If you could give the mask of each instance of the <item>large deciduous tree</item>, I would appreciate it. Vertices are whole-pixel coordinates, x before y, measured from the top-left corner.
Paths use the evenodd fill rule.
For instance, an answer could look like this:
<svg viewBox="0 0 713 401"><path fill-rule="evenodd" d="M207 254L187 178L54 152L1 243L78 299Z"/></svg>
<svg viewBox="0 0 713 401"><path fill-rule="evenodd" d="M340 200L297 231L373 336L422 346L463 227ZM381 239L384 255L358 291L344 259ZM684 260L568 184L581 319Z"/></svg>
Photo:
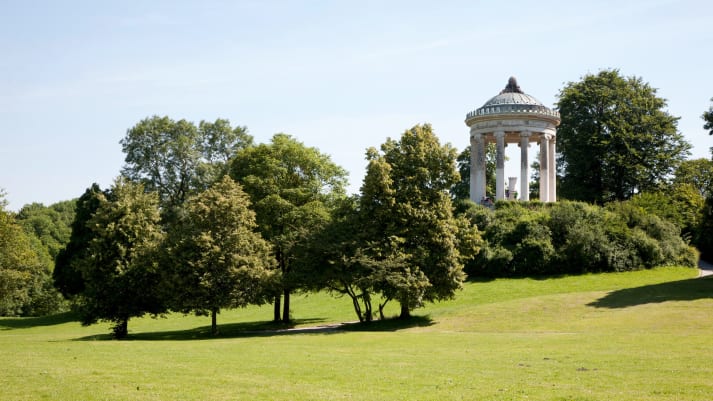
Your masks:
<svg viewBox="0 0 713 401"><path fill-rule="evenodd" d="M306 146L289 135L283 134L275 134L270 143L243 149L238 153L231 166L231 176L241 184L250 197L256 214L256 219L262 236L272 244L274 254L281 273L281 294L275 294L274 319L288 322L290 318L290 293L304 285L300 281L306 277L293 268L301 248L308 244L313 235L325 225L329 218L329 210L336 199L344 197L347 172L331 161L330 157L322 153L318 149ZM282 317L280 317L280 300L284 298Z"/></svg>
<svg viewBox="0 0 713 401"><path fill-rule="evenodd" d="M242 188L229 177L225 175L222 180L216 183L207 190L187 199L177 224L173 225L168 237L167 256L168 263L163 274L169 275L167 287L173 295L172 308L185 313L192 311L200 315L211 314L211 331L214 335L218 333L216 316L222 308L243 307L249 304L262 304L266 300L264 288L269 282L271 265L274 261L270 254L270 245L256 232L255 214L249 209L250 201Z"/></svg>
<svg viewBox="0 0 713 401"><path fill-rule="evenodd" d="M391 270L388 276L374 285L388 299L396 299L401 305L401 317L409 317L411 310L424 302L452 298L465 278L457 234L460 226L452 214L452 206L448 191L460 179L455 166L456 152L450 145L441 146L429 124L416 126L404 132L399 140L388 139L381 147L380 151L372 148L367 151L368 168L361 188L360 213L368 217L362 229L372 241L371 246L363 251L372 259L390 261L400 261L405 263L388 263L398 274Z"/></svg>
<svg viewBox="0 0 713 401"><path fill-rule="evenodd" d="M668 180L680 162L685 159L691 146L677 130L677 117L672 116L665 110L666 101L656 95L656 90L639 77L622 77L618 70L606 70L594 75L585 75L580 82L570 82L560 91L557 105L562 119L558 129L557 140L559 159L563 166L564 177L558 188L559 193L566 198L599 203L630 198L635 193L654 189Z"/></svg>
<svg viewBox="0 0 713 401"><path fill-rule="evenodd" d="M95 183L80 196L76 202L74 218L71 224L71 233L67 244L59 250L55 259L55 267L52 273L54 285L64 297L70 299L84 291L84 281L82 277L81 264L89 255L89 245L93 237L93 231L88 223L103 201L110 193L103 193L99 186Z"/></svg>
<svg viewBox="0 0 713 401"><path fill-rule="evenodd" d="M87 256L79 263L84 287L78 299L82 323L86 325L102 320L112 322L114 337L123 339L128 333L128 320L133 317L139 317L147 313L156 314L164 312L165 308L158 294L160 279L157 254L164 235L160 227L160 219L157 193L145 193L143 185L134 183L123 178L118 178L112 187L110 197L100 192L97 196L99 201L98 208L88 222L92 237L88 245Z"/></svg>
<svg viewBox="0 0 713 401"><path fill-rule="evenodd" d="M214 122L201 121L197 128L194 123L184 120L175 121L167 117L154 116L143 120L128 130L126 136L120 141L123 151L126 155L122 174L135 181L142 182L148 190L158 192L164 213L171 213L184 202L187 197L206 188L227 172L229 159L239 150L251 144L252 140L245 127L238 126L232 129L228 120L219 119Z"/></svg>

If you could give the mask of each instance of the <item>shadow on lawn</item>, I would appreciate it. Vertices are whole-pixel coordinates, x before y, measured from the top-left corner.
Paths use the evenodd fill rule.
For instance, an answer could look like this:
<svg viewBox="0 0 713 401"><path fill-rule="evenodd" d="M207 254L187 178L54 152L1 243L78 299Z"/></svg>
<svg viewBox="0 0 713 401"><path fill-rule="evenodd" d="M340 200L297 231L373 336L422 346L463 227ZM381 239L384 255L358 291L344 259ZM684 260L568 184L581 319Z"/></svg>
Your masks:
<svg viewBox="0 0 713 401"><path fill-rule="evenodd" d="M124 341L174 341L207 340L233 338L271 337L278 336L306 334L330 334L343 333L347 331L394 331L414 327L421 327L433 324L429 317L416 316L406 320L390 319L368 323L342 323L315 325L325 320L320 318L306 319L298 319L289 324L270 322L251 322L218 325L219 333L215 336L210 333L210 326L203 326L185 330L137 333L130 333ZM108 333L78 338L74 341L108 341L115 339ZM294 327L299 325L304 327Z"/></svg>
<svg viewBox="0 0 713 401"><path fill-rule="evenodd" d="M0 319L0 330L23 329L44 326L50 326L62 324L75 321L79 321L79 317L73 312L66 312L57 314L39 317L7 318Z"/></svg>
<svg viewBox="0 0 713 401"><path fill-rule="evenodd" d="M696 278L650 285L613 291L601 298L587 305L599 308L622 308L645 304L666 302L667 301L691 301L700 299L713 298L713 276L704 278Z"/></svg>
<svg viewBox="0 0 713 401"><path fill-rule="evenodd" d="M351 323L346 323L341 326L341 330L348 331L381 332L390 332L417 327L427 327L433 325L434 323L430 316L412 316L407 319L392 318L383 320L378 320L366 323L366 322L361 323L357 322Z"/></svg>

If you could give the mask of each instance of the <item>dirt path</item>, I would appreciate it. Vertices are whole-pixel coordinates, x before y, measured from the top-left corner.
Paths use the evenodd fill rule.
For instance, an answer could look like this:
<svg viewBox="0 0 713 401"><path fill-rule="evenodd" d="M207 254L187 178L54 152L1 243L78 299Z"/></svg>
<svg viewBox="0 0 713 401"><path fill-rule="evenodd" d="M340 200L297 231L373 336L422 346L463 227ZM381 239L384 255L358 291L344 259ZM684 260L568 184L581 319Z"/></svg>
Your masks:
<svg viewBox="0 0 713 401"><path fill-rule="evenodd" d="M699 260L699 277L703 277L713 275L713 264L711 264L705 261L701 260Z"/></svg>

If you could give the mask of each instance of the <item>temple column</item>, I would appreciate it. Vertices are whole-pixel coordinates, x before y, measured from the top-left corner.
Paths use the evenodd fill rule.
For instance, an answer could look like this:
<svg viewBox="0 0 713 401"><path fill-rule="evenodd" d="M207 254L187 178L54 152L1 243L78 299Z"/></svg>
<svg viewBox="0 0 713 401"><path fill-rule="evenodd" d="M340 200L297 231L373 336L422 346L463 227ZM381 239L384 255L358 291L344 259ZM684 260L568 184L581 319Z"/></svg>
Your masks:
<svg viewBox="0 0 713 401"><path fill-rule="evenodd" d="M555 148L556 138L552 137L549 142L548 157L549 155L549 183L548 202L556 202L556 175L557 171L556 164L556 157Z"/></svg>
<svg viewBox="0 0 713 401"><path fill-rule="evenodd" d="M546 134L542 134L540 140L540 202L549 202L549 170L548 166L549 162L549 138Z"/></svg>
<svg viewBox="0 0 713 401"><path fill-rule="evenodd" d="M478 191L482 196L476 201L478 202L487 196L487 190L486 167L486 142L485 137L481 136L477 148L477 162L479 166L478 169L479 178L478 179L479 186Z"/></svg>
<svg viewBox="0 0 713 401"><path fill-rule="evenodd" d="M505 145L504 141L505 133L506 132L500 131L494 133L496 140L496 200L504 200L505 198L504 168L505 150Z"/></svg>
<svg viewBox="0 0 713 401"><path fill-rule="evenodd" d="M480 203L486 195L485 188L486 188L485 177L485 152L484 139L481 134L473 134L471 137L471 165L472 167L470 173L470 200L476 203Z"/></svg>
<svg viewBox="0 0 713 401"><path fill-rule="evenodd" d="M520 200L525 201L529 201L529 166L528 153L530 132L526 131L521 133L520 145L521 151L521 177Z"/></svg>

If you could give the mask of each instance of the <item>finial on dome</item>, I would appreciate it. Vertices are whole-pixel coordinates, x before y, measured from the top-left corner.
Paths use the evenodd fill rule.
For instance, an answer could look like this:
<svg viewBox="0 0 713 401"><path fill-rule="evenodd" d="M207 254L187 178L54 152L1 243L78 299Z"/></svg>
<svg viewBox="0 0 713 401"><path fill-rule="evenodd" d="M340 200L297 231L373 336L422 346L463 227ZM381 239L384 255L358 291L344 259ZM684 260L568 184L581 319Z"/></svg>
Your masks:
<svg viewBox="0 0 713 401"><path fill-rule="evenodd" d="M508 83L506 87L499 93L524 93L520 88L515 77L511 76L508 81Z"/></svg>

